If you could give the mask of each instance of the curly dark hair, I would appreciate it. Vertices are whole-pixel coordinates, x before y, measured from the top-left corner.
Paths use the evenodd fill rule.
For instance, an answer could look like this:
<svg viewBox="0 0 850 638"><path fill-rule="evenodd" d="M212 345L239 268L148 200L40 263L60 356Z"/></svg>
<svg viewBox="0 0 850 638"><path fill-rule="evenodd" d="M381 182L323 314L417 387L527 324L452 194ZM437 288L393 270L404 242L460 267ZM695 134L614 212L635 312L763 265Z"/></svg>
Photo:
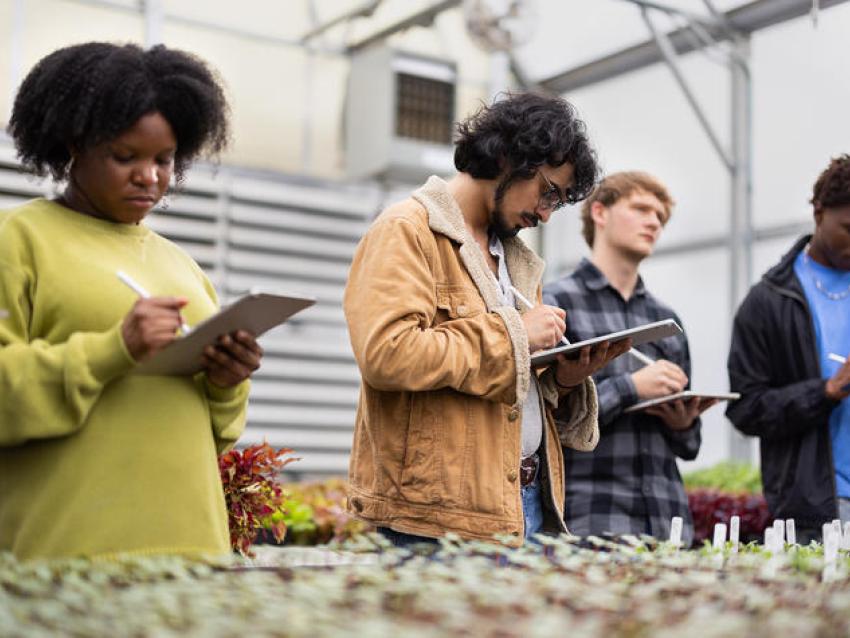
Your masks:
<svg viewBox="0 0 850 638"><path fill-rule="evenodd" d="M532 178L539 167L546 164L556 167L568 162L574 166L574 184L566 194L568 203L575 203L586 198L595 186L599 171L595 152L590 146L584 122L579 119L575 108L564 99L531 93L510 94L488 106L483 106L478 112L457 125L454 159L456 169L479 179L493 179L506 174L495 194L498 200L510 184L517 180Z"/></svg>
<svg viewBox="0 0 850 638"><path fill-rule="evenodd" d="M813 195L810 201L816 208L822 208L842 206L850 204L850 155L843 154L832 159L828 167L820 174L813 188Z"/></svg>
<svg viewBox="0 0 850 638"><path fill-rule="evenodd" d="M72 149L83 150L116 137L129 128L144 115L158 111L171 124L177 143L174 172L179 183L190 163L204 151L215 156L226 146L229 138L229 109L218 75L200 59L192 54L158 45L146 50L131 44L121 45L99 42L92 42L59 49L40 60L23 81L16 97L8 129L14 140L19 157L27 170L41 176L50 173L57 182L67 178Z"/></svg>

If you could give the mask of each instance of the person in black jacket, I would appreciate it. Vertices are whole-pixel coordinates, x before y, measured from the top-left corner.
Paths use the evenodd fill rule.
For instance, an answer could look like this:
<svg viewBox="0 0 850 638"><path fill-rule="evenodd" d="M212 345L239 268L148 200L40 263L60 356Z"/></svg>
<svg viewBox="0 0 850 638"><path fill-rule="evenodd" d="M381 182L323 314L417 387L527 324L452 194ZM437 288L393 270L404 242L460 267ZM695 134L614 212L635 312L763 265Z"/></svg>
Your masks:
<svg viewBox="0 0 850 638"><path fill-rule="evenodd" d="M741 400L729 404L726 413L738 431L760 438L761 466L764 494L774 518L794 518L801 543L820 537L822 524L836 518L850 520L850 386L850 364L839 362L850 352L850 156L845 155L833 160L816 182L812 200L815 224L815 234L800 238L788 253L752 288L736 314L728 363L731 391L741 392Z"/></svg>

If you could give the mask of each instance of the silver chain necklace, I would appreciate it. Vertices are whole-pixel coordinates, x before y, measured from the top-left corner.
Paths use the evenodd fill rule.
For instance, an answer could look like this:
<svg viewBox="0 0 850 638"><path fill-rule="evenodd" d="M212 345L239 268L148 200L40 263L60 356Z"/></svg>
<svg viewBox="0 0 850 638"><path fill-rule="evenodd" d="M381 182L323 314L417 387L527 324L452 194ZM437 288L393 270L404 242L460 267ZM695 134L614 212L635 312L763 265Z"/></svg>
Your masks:
<svg viewBox="0 0 850 638"><path fill-rule="evenodd" d="M832 301L839 301L845 299L850 295L850 286L838 293L827 290L821 280L815 275L811 265L812 261L809 254L810 247L810 243L806 245L803 253L804 261L809 269L816 288L820 292Z"/></svg>

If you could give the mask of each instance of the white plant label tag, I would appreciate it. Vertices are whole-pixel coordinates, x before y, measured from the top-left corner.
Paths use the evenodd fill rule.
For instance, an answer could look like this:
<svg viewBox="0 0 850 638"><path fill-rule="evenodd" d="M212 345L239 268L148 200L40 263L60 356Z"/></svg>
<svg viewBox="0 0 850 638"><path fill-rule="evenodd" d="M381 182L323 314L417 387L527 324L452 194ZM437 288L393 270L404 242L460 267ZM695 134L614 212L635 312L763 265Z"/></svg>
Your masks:
<svg viewBox="0 0 850 638"><path fill-rule="evenodd" d="M729 535L732 546L732 551L736 553L738 551L738 547L740 538L740 516L732 516L730 520L730 524Z"/></svg>
<svg viewBox="0 0 850 638"><path fill-rule="evenodd" d="M713 545L713 549L723 549L726 541L726 533L727 529L726 524L722 523L717 523L714 528Z"/></svg>
<svg viewBox="0 0 850 638"><path fill-rule="evenodd" d="M682 517L675 516L671 519L670 542L677 547L682 545L682 537L683 521Z"/></svg>
<svg viewBox="0 0 850 638"><path fill-rule="evenodd" d="M796 535L795 520L792 518L785 520L786 538L786 542L790 545L795 545L797 541L796 540Z"/></svg>

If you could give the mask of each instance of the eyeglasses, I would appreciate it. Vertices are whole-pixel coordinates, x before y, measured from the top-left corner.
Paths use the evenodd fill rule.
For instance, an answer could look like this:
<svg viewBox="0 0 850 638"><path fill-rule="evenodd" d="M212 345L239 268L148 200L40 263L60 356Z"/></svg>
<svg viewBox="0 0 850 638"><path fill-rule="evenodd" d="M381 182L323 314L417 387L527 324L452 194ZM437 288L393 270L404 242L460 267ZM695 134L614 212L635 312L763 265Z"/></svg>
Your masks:
<svg viewBox="0 0 850 638"><path fill-rule="evenodd" d="M560 189L556 185L550 181L542 171L538 170L536 173L542 177L547 187L546 191L540 195L535 210L536 212L545 211L554 212L566 205L567 201L562 197Z"/></svg>

